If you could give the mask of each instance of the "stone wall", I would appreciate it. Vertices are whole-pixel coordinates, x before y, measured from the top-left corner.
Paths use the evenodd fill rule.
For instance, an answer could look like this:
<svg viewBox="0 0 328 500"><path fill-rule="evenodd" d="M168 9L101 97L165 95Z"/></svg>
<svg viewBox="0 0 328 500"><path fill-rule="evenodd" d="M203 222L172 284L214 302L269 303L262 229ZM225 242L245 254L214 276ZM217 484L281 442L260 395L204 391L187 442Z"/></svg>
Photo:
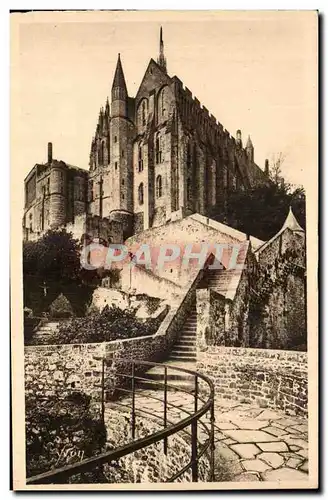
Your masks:
<svg viewBox="0 0 328 500"><path fill-rule="evenodd" d="M307 369L307 354L299 352L242 348L211 347L206 351L198 354L197 363L197 371L210 376L214 383L216 396L225 399L250 404L256 404L262 408L282 409L287 415L307 415L307 382L308 378Z"/></svg>
<svg viewBox="0 0 328 500"><path fill-rule="evenodd" d="M208 346L219 345L225 345L225 324L226 314L225 310L226 306L226 301L222 296L211 289L197 289L196 294L197 324L197 351L202 351L206 350Z"/></svg>
<svg viewBox="0 0 328 500"><path fill-rule="evenodd" d="M38 396L50 396L60 392L64 397L67 391L73 389L82 390L96 401L100 400L101 392L100 386L102 374L102 358L111 360L105 374L106 381L106 387L109 391L109 396L114 397L117 393L111 390L113 386L127 384L127 378L117 376L117 372L130 375L131 371L131 363L127 361L123 363L118 361L120 359L146 361L160 361L166 356L176 339L189 311L191 303L195 300L195 289L197 281L192 286L179 300L176 306L172 307L166 315L158 330L154 335L101 343L30 346L25 346L25 385L26 393ZM147 368L144 364L138 372L143 373Z"/></svg>
<svg viewBox="0 0 328 500"><path fill-rule="evenodd" d="M250 311L250 346L277 349L306 350L307 340L306 307L306 269L302 264L304 260L304 238L286 229L282 235L274 240L264 251L259 254L259 264L258 275L251 298Z"/></svg>
<svg viewBox="0 0 328 500"><path fill-rule="evenodd" d="M105 465L103 471L109 482L132 483L164 482L177 473L191 460L191 444L190 437L183 430L168 437L168 454L164 455L163 441L151 445L146 448L127 455L111 465ZM119 409L112 406L106 414L105 418L108 445L112 449L132 441L131 430L131 414L129 410ZM157 418L143 414L137 410L135 433L135 439L141 439L162 429L162 421ZM199 481L209 481L209 458L206 453L199 461ZM191 482L191 469L188 469L177 481ZM151 399L149 399L149 409L147 404L145 410L151 412ZM199 444L203 446L205 438L199 438Z"/></svg>
<svg viewBox="0 0 328 500"><path fill-rule="evenodd" d="M151 296L160 298L165 300L168 299L173 300L175 296L181 295L183 290L179 285L174 283L147 270L142 267L136 265L131 269L129 265L124 265L121 274L121 286L123 291L138 294L145 293L146 290Z"/></svg>

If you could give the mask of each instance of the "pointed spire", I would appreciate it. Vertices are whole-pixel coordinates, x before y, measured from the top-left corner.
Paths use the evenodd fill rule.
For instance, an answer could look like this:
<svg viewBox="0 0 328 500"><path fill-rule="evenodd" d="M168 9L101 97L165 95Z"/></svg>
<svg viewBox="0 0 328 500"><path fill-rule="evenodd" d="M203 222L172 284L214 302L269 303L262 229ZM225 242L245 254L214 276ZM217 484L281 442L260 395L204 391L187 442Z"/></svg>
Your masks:
<svg viewBox="0 0 328 500"><path fill-rule="evenodd" d="M291 206L289 208L289 212L282 228L282 230L286 229L287 228L291 229L293 231L300 231L304 232L303 228L300 226L294 214L293 213Z"/></svg>
<svg viewBox="0 0 328 500"><path fill-rule="evenodd" d="M248 135L248 137L246 145L246 153L249 160L252 164L254 161L254 149L253 144L251 140L250 135Z"/></svg>
<svg viewBox="0 0 328 500"><path fill-rule="evenodd" d="M251 140L250 135L248 135L247 143L246 144L246 148L253 148L253 144Z"/></svg>
<svg viewBox="0 0 328 500"><path fill-rule="evenodd" d="M125 91L127 95L127 91L126 84L124 74L120 57L120 53L119 53L113 82L112 87L112 93L115 88L120 88L125 90Z"/></svg>
<svg viewBox="0 0 328 500"><path fill-rule="evenodd" d="M167 72L167 68L166 59L164 55L164 49L163 34L162 25L160 28L160 47L159 56L157 60L158 65L166 72Z"/></svg>
<svg viewBox="0 0 328 500"><path fill-rule="evenodd" d="M106 99L105 109L105 113L108 118L110 111L109 102L108 95Z"/></svg>

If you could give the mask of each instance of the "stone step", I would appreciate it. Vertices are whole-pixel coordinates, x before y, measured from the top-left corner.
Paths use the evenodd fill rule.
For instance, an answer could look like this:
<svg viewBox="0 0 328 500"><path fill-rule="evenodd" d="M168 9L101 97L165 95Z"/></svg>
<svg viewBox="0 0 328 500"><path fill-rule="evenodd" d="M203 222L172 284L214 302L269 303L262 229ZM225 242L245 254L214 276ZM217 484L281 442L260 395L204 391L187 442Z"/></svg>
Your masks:
<svg viewBox="0 0 328 500"><path fill-rule="evenodd" d="M194 390L194 380L181 380L183 379L176 380L172 379L167 381L168 386L166 391L173 392L177 392L181 389L192 393ZM136 386L138 391L141 390L160 390L164 391L164 381L150 379L146 381L139 381Z"/></svg>
<svg viewBox="0 0 328 500"><path fill-rule="evenodd" d="M168 360L165 364L168 366L167 377L168 380L189 380L193 379L193 375L177 370L173 370L175 367L188 369L191 370L195 370L195 362L191 362L185 359L181 360ZM143 375L143 379L144 378L155 380L159 380L164 379L164 364L161 366L154 366Z"/></svg>
<svg viewBox="0 0 328 500"><path fill-rule="evenodd" d="M195 343L190 345L191 344L184 345L186 344L181 344L180 342L174 345L174 351L187 352L195 352L196 348L196 344Z"/></svg>
<svg viewBox="0 0 328 500"><path fill-rule="evenodd" d="M187 332L182 334L179 340L192 340L190 341L196 340L196 332Z"/></svg>
<svg viewBox="0 0 328 500"><path fill-rule="evenodd" d="M191 357L194 358L196 357L196 353L195 349L193 349L186 351L175 348L175 349L171 351L169 360L170 359L171 359L178 356L180 358L187 358Z"/></svg>
<svg viewBox="0 0 328 500"><path fill-rule="evenodd" d="M180 350L186 351L190 351L191 350L196 351L196 342L177 342L179 343L175 344L174 348Z"/></svg>
<svg viewBox="0 0 328 500"><path fill-rule="evenodd" d="M192 355L184 356L172 354L169 359L170 360L179 361L179 360L183 361L187 361L196 362L196 354Z"/></svg>

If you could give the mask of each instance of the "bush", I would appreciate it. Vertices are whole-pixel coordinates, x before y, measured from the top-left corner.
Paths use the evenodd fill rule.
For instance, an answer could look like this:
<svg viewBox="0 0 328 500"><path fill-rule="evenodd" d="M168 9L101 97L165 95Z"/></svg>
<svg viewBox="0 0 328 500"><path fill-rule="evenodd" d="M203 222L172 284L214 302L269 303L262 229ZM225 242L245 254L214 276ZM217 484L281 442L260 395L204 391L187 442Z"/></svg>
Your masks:
<svg viewBox="0 0 328 500"><path fill-rule="evenodd" d="M74 315L72 307L70 303L66 297L62 294L60 294L54 301L50 306L49 310L50 312L51 317L56 318L69 318L73 316Z"/></svg>
<svg viewBox="0 0 328 500"><path fill-rule="evenodd" d="M70 321L60 325L58 331L54 332L51 336L47 337L47 344L95 343L106 342L143 336L151 335L155 333L163 320L163 315L156 318L140 319L135 317L135 313L128 310L122 310L113 304L110 308L107 304L101 312L82 318L75 318Z"/></svg>
<svg viewBox="0 0 328 500"><path fill-rule="evenodd" d="M106 430L100 419L95 419L90 412L90 398L82 393L74 393L63 398L56 396L51 396L44 400L28 397L26 401L26 472L28 477L42 473L54 468L58 468L85 458L93 456L101 452L106 441ZM78 482L88 482L83 474L78 474Z"/></svg>

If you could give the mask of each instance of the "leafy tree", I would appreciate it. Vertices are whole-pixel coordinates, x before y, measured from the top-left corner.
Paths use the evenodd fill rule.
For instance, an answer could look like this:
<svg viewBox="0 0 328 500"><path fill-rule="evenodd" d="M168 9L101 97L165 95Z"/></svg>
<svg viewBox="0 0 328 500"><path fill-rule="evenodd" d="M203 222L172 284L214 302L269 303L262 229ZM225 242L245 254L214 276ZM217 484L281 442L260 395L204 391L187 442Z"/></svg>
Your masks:
<svg viewBox="0 0 328 500"><path fill-rule="evenodd" d="M285 220L291 206L296 217L300 225L305 229L305 193L303 188L292 188L289 184L272 183L268 186L262 186L246 191L231 191L229 194L225 223L247 234L252 235L266 241L276 234L281 228ZM222 222L223 220L222 214L215 214L211 217Z"/></svg>
<svg viewBox="0 0 328 500"><path fill-rule="evenodd" d="M38 241L24 243L23 250L23 265L24 275L32 275L40 280L49 281L55 280L63 282L70 282L79 279L80 273L80 257L78 241L73 238L71 233L67 233L65 229L56 231L50 230Z"/></svg>
<svg viewBox="0 0 328 500"><path fill-rule="evenodd" d="M50 229L40 240L33 242L26 242L23 246L24 299L24 305L32 308L34 315L47 311L52 302L62 293L66 296L73 308L75 314L79 316L84 314L86 306L91 297L93 289L89 284L96 285L99 281L94 282L95 272L91 271L83 273L80 264L80 244L73 238L71 233L67 233L65 229L55 231Z"/></svg>

